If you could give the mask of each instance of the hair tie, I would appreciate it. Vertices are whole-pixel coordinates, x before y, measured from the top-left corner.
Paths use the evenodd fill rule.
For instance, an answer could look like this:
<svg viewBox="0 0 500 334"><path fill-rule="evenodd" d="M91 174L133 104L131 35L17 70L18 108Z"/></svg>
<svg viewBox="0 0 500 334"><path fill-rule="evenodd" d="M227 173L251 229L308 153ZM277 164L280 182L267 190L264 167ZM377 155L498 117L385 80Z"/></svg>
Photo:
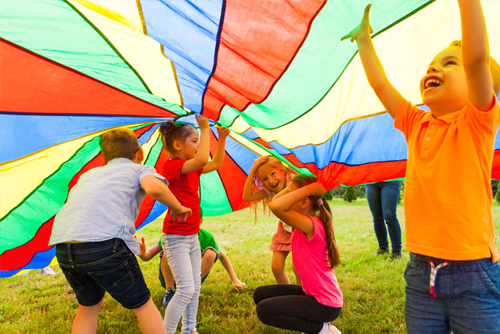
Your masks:
<svg viewBox="0 0 500 334"><path fill-rule="evenodd" d="M317 200L317 204L320 206L323 205L323 201L321 198Z"/></svg>

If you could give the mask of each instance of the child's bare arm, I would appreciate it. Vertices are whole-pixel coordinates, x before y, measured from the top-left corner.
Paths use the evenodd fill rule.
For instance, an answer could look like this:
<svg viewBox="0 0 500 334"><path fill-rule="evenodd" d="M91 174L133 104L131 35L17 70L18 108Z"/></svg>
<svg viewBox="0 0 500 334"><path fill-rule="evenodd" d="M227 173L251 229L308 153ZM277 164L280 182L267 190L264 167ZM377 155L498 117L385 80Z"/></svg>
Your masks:
<svg viewBox="0 0 500 334"><path fill-rule="evenodd" d="M148 250L146 250L146 245L143 237L142 239L141 237L141 241L139 241L140 248L140 252L139 257L144 261L148 261L151 259L160 252L160 247L157 243Z"/></svg>
<svg viewBox="0 0 500 334"><path fill-rule="evenodd" d="M210 148L209 127L209 123L207 118L198 114L195 115L198 125L200 129L200 137L198 146L197 151L194 158L186 161L183 165L181 170L181 174L188 174L195 171L205 167L208 162L209 158Z"/></svg>
<svg viewBox="0 0 500 334"><path fill-rule="evenodd" d="M150 175L141 178L141 186L149 196L162 203L168 206L171 210L171 215L172 219L180 221L185 221L188 215L192 213L192 210L181 205L180 203L170 190L167 185L154 176Z"/></svg>
<svg viewBox="0 0 500 334"><path fill-rule="evenodd" d="M462 35L462 60L467 82L469 98L474 105L480 110L486 111L491 109L492 97L492 80L489 65L489 46L486 25L482 8L479 0L458 0L461 15Z"/></svg>
<svg viewBox="0 0 500 334"><path fill-rule="evenodd" d="M208 173L218 169L223 165L225 154L225 149L226 139L230 132L231 131L223 127L219 127L217 128L219 135L219 137L216 150L215 151L213 159L207 163L203 169L203 173Z"/></svg>
<svg viewBox="0 0 500 334"><path fill-rule="evenodd" d="M372 5L368 5L365 9L363 18L359 26L352 30L348 35L344 36L341 40L350 38L352 43L355 39L358 46L359 55L369 83L382 104L392 117L395 118L397 110L403 98L399 92L392 85L388 79L381 63L376 53L370 34L372 30L369 23L369 12Z"/></svg>
<svg viewBox="0 0 500 334"><path fill-rule="evenodd" d="M236 275L229 259L223 250L221 248L220 253L220 259L221 263L229 275L231 280L232 284L236 291L240 291L244 289L246 285L246 283L241 282Z"/></svg>
<svg viewBox="0 0 500 334"><path fill-rule="evenodd" d="M305 233L308 239L312 238L314 231L314 225L310 218L292 209L292 208L298 201L309 200L308 196L320 196L326 192L326 190L320 182L315 182L283 195L278 198L273 199L270 205L271 211L281 220L285 223ZM303 202L304 206L309 203Z"/></svg>
<svg viewBox="0 0 500 334"><path fill-rule="evenodd" d="M254 192L253 189L253 180L255 173L260 165L266 162L269 156L262 156L254 161L254 163L246 179L243 191L243 201L257 201L269 197L268 193L263 190L261 190Z"/></svg>

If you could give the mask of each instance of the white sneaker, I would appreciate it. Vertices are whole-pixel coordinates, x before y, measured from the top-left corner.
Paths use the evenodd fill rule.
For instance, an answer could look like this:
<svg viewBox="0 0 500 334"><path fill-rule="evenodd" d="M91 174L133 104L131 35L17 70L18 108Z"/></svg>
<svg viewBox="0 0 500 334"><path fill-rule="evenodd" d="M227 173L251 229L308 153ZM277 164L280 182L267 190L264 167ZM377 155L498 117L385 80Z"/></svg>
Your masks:
<svg viewBox="0 0 500 334"><path fill-rule="evenodd" d="M55 273L51 267L46 267L42 269L42 274L47 275L55 275Z"/></svg>
<svg viewBox="0 0 500 334"><path fill-rule="evenodd" d="M329 325L329 330L328 334L341 334L341 331L337 329L334 325L330 324Z"/></svg>

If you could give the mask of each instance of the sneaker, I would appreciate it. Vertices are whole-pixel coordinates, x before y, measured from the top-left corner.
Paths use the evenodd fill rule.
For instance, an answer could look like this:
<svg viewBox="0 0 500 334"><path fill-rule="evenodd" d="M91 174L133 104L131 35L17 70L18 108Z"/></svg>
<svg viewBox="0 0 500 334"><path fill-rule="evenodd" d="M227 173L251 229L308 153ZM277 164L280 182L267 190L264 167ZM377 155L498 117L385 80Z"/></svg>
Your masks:
<svg viewBox="0 0 500 334"><path fill-rule="evenodd" d="M393 249L391 256L391 260L395 260L401 258L402 256L401 251L394 251Z"/></svg>
<svg viewBox="0 0 500 334"><path fill-rule="evenodd" d="M166 308L173 297L175 293L175 289L173 290L170 288L168 288L165 293L163 298L162 305L165 309Z"/></svg>
<svg viewBox="0 0 500 334"><path fill-rule="evenodd" d="M379 248L376 252L375 254L376 256L384 254L389 252L389 250L385 248Z"/></svg>
<svg viewBox="0 0 500 334"><path fill-rule="evenodd" d="M47 275L55 275L55 273L51 267L46 267L42 269L42 274Z"/></svg>
<svg viewBox="0 0 500 334"><path fill-rule="evenodd" d="M341 331L337 329L334 325L330 324L329 325L329 329L328 334L341 334Z"/></svg>

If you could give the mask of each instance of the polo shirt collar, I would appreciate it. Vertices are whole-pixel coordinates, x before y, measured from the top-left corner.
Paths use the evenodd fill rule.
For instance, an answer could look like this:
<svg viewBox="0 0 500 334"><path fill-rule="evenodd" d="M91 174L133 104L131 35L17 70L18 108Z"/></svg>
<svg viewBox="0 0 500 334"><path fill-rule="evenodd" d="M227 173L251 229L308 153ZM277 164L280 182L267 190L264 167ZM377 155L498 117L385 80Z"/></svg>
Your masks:
<svg viewBox="0 0 500 334"><path fill-rule="evenodd" d="M134 162L127 158L119 157L121 158L115 158L111 160L107 163L108 165L117 164L134 163Z"/></svg>
<svg viewBox="0 0 500 334"><path fill-rule="evenodd" d="M453 112L445 115L438 118L434 118L431 113L432 112L427 112L425 116L424 117L424 122L430 122L433 120L440 120L448 124L451 124L458 116L459 112L457 111L458 112Z"/></svg>

